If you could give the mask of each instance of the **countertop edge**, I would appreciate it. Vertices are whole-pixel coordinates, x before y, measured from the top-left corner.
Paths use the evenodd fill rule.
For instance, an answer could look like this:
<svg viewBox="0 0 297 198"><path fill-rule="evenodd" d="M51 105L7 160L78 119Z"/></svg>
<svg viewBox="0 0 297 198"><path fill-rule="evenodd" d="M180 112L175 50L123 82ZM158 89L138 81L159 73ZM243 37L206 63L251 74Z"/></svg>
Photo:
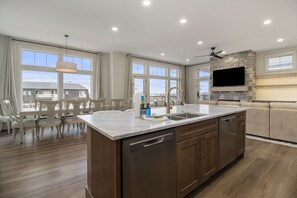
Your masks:
<svg viewBox="0 0 297 198"><path fill-rule="evenodd" d="M133 133L129 133L115 136L112 136L105 132L101 130L91 123L90 123L84 119L85 118L83 117L87 115L78 116L78 118L84 122L90 127L97 131L108 138L113 141L119 140L127 138L145 134L161 130L177 127L189 124L207 120L220 117L237 113L246 111L246 110L250 108L243 108L245 109L240 109L232 111L233 112L215 114L213 115L207 115L196 118L190 118L185 120L177 121L171 121L175 123L173 123L166 126L164 126L152 129L146 129L141 131L137 131ZM143 121L150 122L150 121L143 120Z"/></svg>

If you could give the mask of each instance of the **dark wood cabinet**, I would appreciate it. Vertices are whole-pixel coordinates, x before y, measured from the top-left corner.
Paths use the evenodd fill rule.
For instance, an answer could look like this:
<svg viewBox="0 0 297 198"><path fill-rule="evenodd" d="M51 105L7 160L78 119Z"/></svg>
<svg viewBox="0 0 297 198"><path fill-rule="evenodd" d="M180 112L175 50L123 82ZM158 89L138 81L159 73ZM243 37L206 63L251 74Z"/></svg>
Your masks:
<svg viewBox="0 0 297 198"><path fill-rule="evenodd" d="M202 142L201 144L202 138L200 137L194 137L187 140L177 143L177 193L177 197L183 197L190 192L196 188L201 183L200 178L199 165L201 164L202 160L202 152L201 148Z"/></svg>
<svg viewBox="0 0 297 198"><path fill-rule="evenodd" d="M243 154L245 150L245 146L246 128L246 116L245 112L242 112L237 114L237 122L236 139L237 156L239 156Z"/></svg>
<svg viewBox="0 0 297 198"><path fill-rule="evenodd" d="M217 172L218 166L218 133L217 131L214 131L201 135L202 141L201 139L202 145L202 161L200 170L201 170L202 181L204 181Z"/></svg>
<svg viewBox="0 0 297 198"><path fill-rule="evenodd" d="M218 123L217 119L208 120L180 127L177 128L177 151L177 197L183 197L193 190L206 180L217 171L218 167Z"/></svg>

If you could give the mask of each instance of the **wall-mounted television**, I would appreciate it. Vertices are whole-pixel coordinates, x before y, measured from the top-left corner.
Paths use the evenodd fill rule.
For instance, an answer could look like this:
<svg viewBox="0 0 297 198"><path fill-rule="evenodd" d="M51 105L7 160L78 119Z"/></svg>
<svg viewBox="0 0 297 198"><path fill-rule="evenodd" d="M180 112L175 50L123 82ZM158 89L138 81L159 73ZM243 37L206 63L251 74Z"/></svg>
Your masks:
<svg viewBox="0 0 297 198"><path fill-rule="evenodd" d="M213 71L213 87L217 87L234 86L244 86L245 84L245 67L235 67L237 68L232 68L216 70Z"/></svg>

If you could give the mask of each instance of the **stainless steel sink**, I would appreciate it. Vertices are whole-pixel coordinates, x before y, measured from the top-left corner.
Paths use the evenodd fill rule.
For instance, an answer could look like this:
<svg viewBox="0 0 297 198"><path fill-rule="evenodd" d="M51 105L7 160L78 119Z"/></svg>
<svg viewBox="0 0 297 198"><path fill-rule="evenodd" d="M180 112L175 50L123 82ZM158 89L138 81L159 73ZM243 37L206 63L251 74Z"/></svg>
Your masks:
<svg viewBox="0 0 297 198"><path fill-rule="evenodd" d="M174 121L182 120L186 119L193 118L205 115L206 114L201 114L185 113L178 113L180 114L175 114L169 115L167 116L169 120L176 120Z"/></svg>

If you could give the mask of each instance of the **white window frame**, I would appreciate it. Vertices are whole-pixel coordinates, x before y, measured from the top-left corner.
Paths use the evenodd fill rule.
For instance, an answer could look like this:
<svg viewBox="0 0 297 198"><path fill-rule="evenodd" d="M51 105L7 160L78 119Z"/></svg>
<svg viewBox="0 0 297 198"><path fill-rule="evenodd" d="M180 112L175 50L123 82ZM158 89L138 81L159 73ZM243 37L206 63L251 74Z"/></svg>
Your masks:
<svg viewBox="0 0 297 198"><path fill-rule="evenodd" d="M132 66L133 68L133 64L139 64L144 65L145 69L145 74L134 74L132 69L133 82L132 83L133 91L135 90L134 81L135 78L140 78L144 79L144 93L147 102L150 101L150 84L149 80L152 79L164 79L166 84L165 87L165 97L166 99L166 94L170 88L170 80L177 80L177 85L180 89L181 85L182 77L182 73L180 67L181 66L176 65L163 63L154 61L145 60L143 59L133 58L132 61ZM150 66L165 68L167 70L165 71L166 75L165 76L151 75L150 74ZM177 69L178 74L177 77L170 77L170 69ZM180 97L178 92L178 98Z"/></svg>
<svg viewBox="0 0 297 198"><path fill-rule="evenodd" d="M279 73L289 71L296 70L296 52L294 51L290 51L288 52L284 52L280 53L270 54L265 56L265 73ZM269 59L271 58L275 58L285 56L290 56L291 54L293 59L292 68L278 69L273 70L269 70Z"/></svg>
<svg viewBox="0 0 297 198"><path fill-rule="evenodd" d="M199 99L197 96L198 101L199 100L201 99L200 86L200 81L207 80L209 84L208 87L208 96L210 100L210 93L211 95L210 90L210 65L208 64L206 65L202 65L197 68L196 73L197 90L198 93L199 91ZM201 77L198 76L199 72L200 69L204 69L202 68L208 68L209 72L209 76L205 76Z"/></svg>
<svg viewBox="0 0 297 198"><path fill-rule="evenodd" d="M39 66L23 65L21 64L22 50L24 49L49 53L58 54L58 61L63 60L63 57L66 56L65 49L60 49L56 47L53 47L40 44L36 44L19 41L14 41L13 45L14 47L14 51L16 55L14 58L17 68L16 76L18 76L19 81L15 82L19 85L19 92L18 96L20 100L20 109L22 109L23 104L23 100L22 89L23 91L22 82L23 82L22 75L23 70L29 71L44 72L52 72L57 73L57 83L58 85L57 90L58 98L63 100L64 94L63 86L64 82L63 75L64 73L56 71L56 68L43 66ZM92 97L95 96L95 87L94 85L96 76L94 75L95 71L95 68L97 64L97 59L95 54L88 53L84 52L80 52L71 50L67 50L67 56L82 58L87 58L92 60L91 70L87 71L88 70L77 70L75 74L90 75L91 83L90 92L91 90L90 98L94 98Z"/></svg>

